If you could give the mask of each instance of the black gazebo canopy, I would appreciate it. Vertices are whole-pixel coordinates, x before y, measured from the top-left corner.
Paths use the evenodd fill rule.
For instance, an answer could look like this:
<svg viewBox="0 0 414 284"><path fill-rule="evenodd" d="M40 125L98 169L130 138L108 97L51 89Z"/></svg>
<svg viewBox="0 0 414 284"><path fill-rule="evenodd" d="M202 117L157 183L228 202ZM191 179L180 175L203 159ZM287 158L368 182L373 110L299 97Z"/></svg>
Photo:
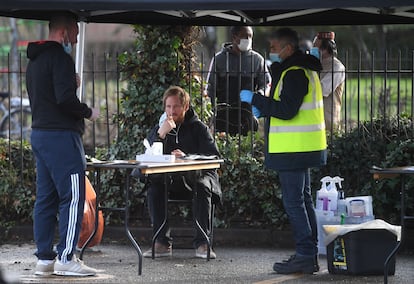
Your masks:
<svg viewBox="0 0 414 284"><path fill-rule="evenodd" d="M294 26L317 25L355 25L398 24L414 24L414 0L408 0L272 0L122 0L3 0L0 6L0 16L31 19L47 20L51 12L58 10L69 10L79 15L81 20L86 22L164 25L191 25L210 26L247 24L256 26L265 25L290 25Z"/></svg>

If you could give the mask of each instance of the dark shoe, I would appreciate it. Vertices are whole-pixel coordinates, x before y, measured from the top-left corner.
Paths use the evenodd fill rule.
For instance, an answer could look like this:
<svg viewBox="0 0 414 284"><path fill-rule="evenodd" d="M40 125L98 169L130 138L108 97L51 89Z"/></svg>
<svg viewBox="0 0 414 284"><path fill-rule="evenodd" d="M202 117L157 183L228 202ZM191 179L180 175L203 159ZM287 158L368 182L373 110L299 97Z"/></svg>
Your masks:
<svg viewBox="0 0 414 284"><path fill-rule="evenodd" d="M154 248L154 257L157 258L164 257L168 257L172 256L172 247L170 244L169 246L156 242ZM152 258L152 249L149 249L149 250L143 253L143 257L146 258Z"/></svg>
<svg viewBox="0 0 414 284"><path fill-rule="evenodd" d="M320 268L318 261L318 255L315 255L314 266L314 271L312 272L319 272ZM284 260L280 263L277 264L279 264L289 262L293 260L296 256L297 255L291 255L289 258Z"/></svg>
<svg viewBox="0 0 414 284"><path fill-rule="evenodd" d="M300 273L313 274L314 271L315 273L315 258L314 256L308 257L310 256L299 256L295 255L293 256L292 256L287 260L283 262L275 263L273 267L274 271L275 271L280 274L287 274Z"/></svg>
<svg viewBox="0 0 414 284"><path fill-rule="evenodd" d="M314 264L314 272L319 272L320 268L318 259L318 255L315 255Z"/></svg>

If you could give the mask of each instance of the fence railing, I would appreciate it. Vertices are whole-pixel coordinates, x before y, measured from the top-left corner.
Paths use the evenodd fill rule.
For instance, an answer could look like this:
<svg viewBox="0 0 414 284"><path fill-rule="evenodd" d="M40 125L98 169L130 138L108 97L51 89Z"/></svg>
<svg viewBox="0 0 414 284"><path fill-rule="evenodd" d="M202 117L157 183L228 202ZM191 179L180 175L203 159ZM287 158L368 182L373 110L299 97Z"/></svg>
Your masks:
<svg viewBox="0 0 414 284"><path fill-rule="evenodd" d="M363 121L371 121L376 118L386 118L405 115L413 118L414 104L414 55L410 58L402 57L400 52L393 58L384 56L381 62L372 55L370 64L366 64L366 57L364 61L361 54L357 57L353 56L352 61L347 52L341 60L346 67L346 75L345 86L342 100L341 123L342 131L347 132L356 127ZM101 110L101 118L94 123L86 121L86 129L84 137L85 151L92 151L97 147L109 147L114 141L118 134L118 125L112 116L122 110L119 103L123 87L126 88L127 81L123 79L118 66L116 54L104 54L100 56L93 55L85 56L85 62L83 78L83 92L82 100L91 105L99 106ZM14 120L4 118L17 107L19 115L16 119L24 123L23 114L27 122L27 113L23 103L27 97L27 91L25 85L25 71L28 60L22 55L19 59L19 70L12 70L9 58L2 58L0 62L7 62L7 66L0 66L0 92L10 94L10 98L4 98L4 107L0 109L1 121L6 121L1 127L1 138L10 138L22 141L27 139L27 133L16 133L13 127L17 127ZM209 64L202 63L198 65L202 69L190 71L200 74L204 79L202 84L204 84L208 70ZM21 106L11 103L13 98L18 98ZM13 132L17 135L9 135ZM20 126L19 130L25 129Z"/></svg>

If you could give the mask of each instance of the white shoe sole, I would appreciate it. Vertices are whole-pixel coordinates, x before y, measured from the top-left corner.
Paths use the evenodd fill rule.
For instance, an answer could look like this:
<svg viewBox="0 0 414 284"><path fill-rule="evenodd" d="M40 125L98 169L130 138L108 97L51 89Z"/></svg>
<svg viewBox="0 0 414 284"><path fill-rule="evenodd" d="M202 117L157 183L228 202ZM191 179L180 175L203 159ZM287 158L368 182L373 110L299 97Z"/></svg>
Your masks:
<svg viewBox="0 0 414 284"><path fill-rule="evenodd" d="M51 272L36 271L34 274L37 276L49 276L54 274L54 272L50 271Z"/></svg>
<svg viewBox="0 0 414 284"><path fill-rule="evenodd" d="M94 276L97 274L95 273L80 273L68 271L54 271L54 273L53 274L61 276L76 276L83 277L90 276Z"/></svg>

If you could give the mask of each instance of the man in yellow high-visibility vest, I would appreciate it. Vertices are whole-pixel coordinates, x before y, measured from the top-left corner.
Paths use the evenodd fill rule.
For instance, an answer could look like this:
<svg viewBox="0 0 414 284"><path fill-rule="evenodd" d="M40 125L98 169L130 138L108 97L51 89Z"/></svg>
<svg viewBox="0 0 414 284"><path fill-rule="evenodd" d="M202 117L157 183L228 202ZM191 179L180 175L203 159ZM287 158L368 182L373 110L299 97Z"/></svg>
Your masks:
<svg viewBox="0 0 414 284"><path fill-rule="evenodd" d="M293 232L296 248L296 253L288 259L274 264L273 269L279 274L289 274L298 272L309 273L317 272L319 268L317 257L317 233L316 218L312 199L310 181L310 168L326 165L326 139L323 106L322 90L318 75L322 68L321 64L318 59L299 50L299 36L294 30L287 28L278 29L271 37L269 59L273 62L271 66L272 78L272 86L269 98L243 89L240 94L241 100L252 104L252 109L257 117L266 117L265 131L267 140L265 165L270 169L277 170L281 186L284 206L290 221Z"/></svg>

